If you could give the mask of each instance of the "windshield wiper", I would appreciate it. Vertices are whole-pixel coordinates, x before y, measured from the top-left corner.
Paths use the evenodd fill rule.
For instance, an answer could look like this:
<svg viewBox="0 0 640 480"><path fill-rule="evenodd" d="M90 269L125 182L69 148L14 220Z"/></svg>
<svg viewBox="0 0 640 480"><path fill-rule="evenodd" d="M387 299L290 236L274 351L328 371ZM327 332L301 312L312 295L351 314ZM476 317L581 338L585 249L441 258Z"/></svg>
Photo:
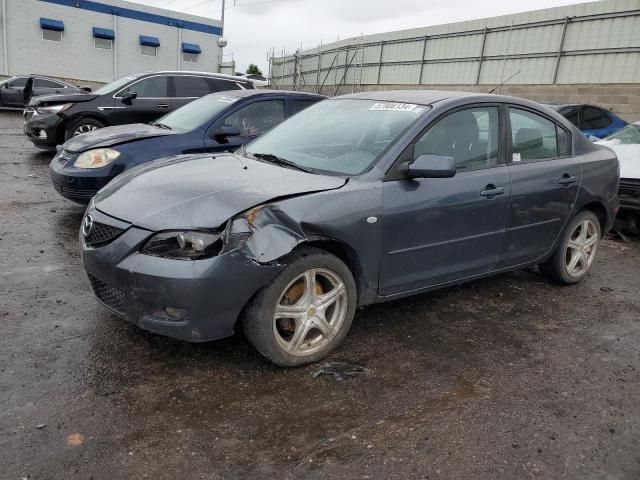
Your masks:
<svg viewBox="0 0 640 480"><path fill-rule="evenodd" d="M267 153L251 153L251 155L258 159L263 160L281 166L296 169L305 172L309 173L313 173L313 170L301 166L293 162L273 154Z"/></svg>
<svg viewBox="0 0 640 480"><path fill-rule="evenodd" d="M171 130L173 129L169 126L165 124L161 123L153 123L152 125L163 129Z"/></svg>

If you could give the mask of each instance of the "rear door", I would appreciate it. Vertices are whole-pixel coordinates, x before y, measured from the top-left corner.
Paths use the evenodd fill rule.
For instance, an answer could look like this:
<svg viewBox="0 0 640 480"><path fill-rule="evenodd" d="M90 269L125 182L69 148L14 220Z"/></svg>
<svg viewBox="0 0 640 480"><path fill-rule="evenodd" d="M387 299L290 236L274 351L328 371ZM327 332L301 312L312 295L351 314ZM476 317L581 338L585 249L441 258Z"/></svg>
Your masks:
<svg viewBox="0 0 640 480"><path fill-rule="evenodd" d="M404 176L383 182L383 258L381 258L380 291L385 296L419 289L471 277L492 271L498 263L506 220L509 195L509 173L504 163L504 118L499 104L484 104L459 109L440 118L418 137L400 161L412 161L422 154L447 156L455 158L457 171L454 177L409 179Z"/></svg>
<svg viewBox="0 0 640 480"><path fill-rule="evenodd" d="M515 266L535 261L543 257L549 252L570 216L577 196L581 180L582 170L579 161L572 156L571 133L550 118L522 107L510 106L507 118L510 124L510 147L508 167L511 178L511 198L503 248L499 267Z"/></svg>
<svg viewBox="0 0 640 480"><path fill-rule="evenodd" d="M133 123L149 123L157 119L170 111L171 105L168 76L164 75L154 75L134 81L114 95L115 101L113 109L109 115L109 122L113 125ZM123 96L127 93L135 92L138 96L129 102L123 101Z"/></svg>
<svg viewBox="0 0 640 480"><path fill-rule="evenodd" d="M176 75L171 77L172 89L171 109L175 110L196 99L209 94L215 92L215 88L210 79L206 77L186 75Z"/></svg>
<svg viewBox="0 0 640 480"><path fill-rule="evenodd" d="M24 107L23 91L27 81L27 77L19 77L5 84L4 83L0 89L0 96L3 107L20 108Z"/></svg>

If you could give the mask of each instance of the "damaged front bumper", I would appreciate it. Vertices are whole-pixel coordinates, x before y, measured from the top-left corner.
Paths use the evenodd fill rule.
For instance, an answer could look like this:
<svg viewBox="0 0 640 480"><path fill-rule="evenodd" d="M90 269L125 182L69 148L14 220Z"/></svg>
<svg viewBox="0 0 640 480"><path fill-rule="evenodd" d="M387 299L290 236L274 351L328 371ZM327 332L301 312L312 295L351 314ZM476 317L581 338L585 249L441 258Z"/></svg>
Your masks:
<svg viewBox="0 0 640 480"><path fill-rule="evenodd" d="M87 245L84 234L80 233L83 263L95 295L106 308L120 317L148 331L190 342L201 342L219 339L232 335L242 309L257 291L268 284L284 268L276 263L261 263L244 253L244 248L222 253L215 257L197 260L176 260L157 257L140 253L140 249L155 232L132 226L90 207L89 212L95 225L111 227L117 234L114 238L95 247Z"/></svg>

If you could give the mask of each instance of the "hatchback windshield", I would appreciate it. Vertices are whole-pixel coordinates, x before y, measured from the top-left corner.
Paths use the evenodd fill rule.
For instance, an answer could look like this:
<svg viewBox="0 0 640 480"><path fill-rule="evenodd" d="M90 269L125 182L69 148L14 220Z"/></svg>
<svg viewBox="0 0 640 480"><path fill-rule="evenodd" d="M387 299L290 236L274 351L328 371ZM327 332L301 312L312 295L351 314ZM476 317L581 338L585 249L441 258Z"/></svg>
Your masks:
<svg viewBox="0 0 640 480"><path fill-rule="evenodd" d="M172 129L185 131L192 130L203 125L207 121L240 99L228 94L221 94L211 94L193 101L157 120L155 124Z"/></svg>
<svg viewBox="0 0 640 480"><path fill-rule="evenodd" d="M420 105L353 99L340 99L321 102L308 108L249 144L246 149L248 153L264 159L273 158L283 159L305 169L344 175L357 175L366 171L380 156L389 145L396 140L403 131L426 111L428 107Z"/></svg>
<svg viewBox="0 0 640 480"><path fill-rule="evenodd" d="M610 145L623 144L640 144L640 124L633 124L627 126L616 132L606 137L603 141Z"/></svg>
<svg viewBox="0 0 640 480"><path fill-rule="evenodd" d="M129 75L120 78L112 82L107 84L96 90L92 93L99 95L107 94L116 90L137 78L136 76Z"/></svg>

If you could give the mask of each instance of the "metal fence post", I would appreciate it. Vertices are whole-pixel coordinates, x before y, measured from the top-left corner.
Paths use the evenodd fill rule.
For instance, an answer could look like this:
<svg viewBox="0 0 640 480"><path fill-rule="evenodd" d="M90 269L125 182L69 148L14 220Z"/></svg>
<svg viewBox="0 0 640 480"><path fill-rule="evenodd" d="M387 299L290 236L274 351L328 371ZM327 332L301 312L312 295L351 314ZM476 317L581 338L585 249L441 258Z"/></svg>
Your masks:
<svg viewBox="0 0 640 480"><path fill-rule="evenodd" d="M553 79L552 84L556 84L558 72L563 50L564 42L566 34L568 24L570 20L570 17L565 17L565 20L563 26L561 37L559 44L554 70Z"/></svg>
<svg viewBox="0 0 640 480"><path fill-rule="evenodd" d="M420 86L422 83L423 74L425 63L425 58L427 46L428 39L428 35L425 35L422 53L421 62L420 73L418 83Z"/></svg>
<svg viewBox="0 0 640 480"><path fill-rule="evenodd" d="M483 33L482 43L481 48L478 64L478 68L477 73L476 80L475 84L478 85L480 80L481 75L481 71L483 60L485 49L487 34L488 30L485 26Z"/></svg>
<svg viewBox="0 0 640 480"><path fill-rule="evenodd" d="M384 47L385 43L383 40L381 43L379 60L378 65L377 81L376 84L380 85L383 56Z"/></svg>

